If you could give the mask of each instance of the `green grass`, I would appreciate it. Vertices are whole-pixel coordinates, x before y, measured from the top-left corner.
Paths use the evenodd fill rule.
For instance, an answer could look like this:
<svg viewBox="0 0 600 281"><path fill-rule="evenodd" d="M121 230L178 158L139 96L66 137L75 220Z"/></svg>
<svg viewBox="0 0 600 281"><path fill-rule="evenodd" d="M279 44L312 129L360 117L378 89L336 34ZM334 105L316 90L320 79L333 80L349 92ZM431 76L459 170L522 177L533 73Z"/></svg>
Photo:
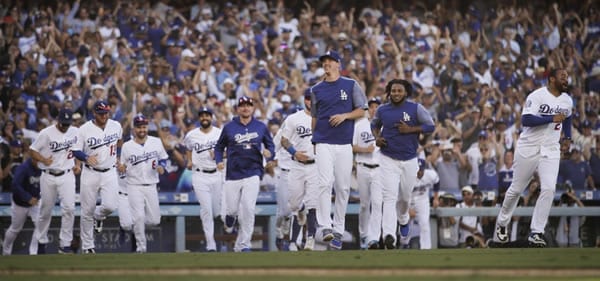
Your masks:
<svg viewBox="0 0 600 281"><path fill-rule="evenodd" d="M275 280L281 281L308 280L397 280L402 276L411 276L415 279L424 280L466 280L502 280L518 278L520 280L597 280L600 275L600 249L586 248L580 249L454 249L419 251L352 251L330 252L264 252L242 253L183 253L129 254L67 255L14 256L0 258L0 280L39 280L42 275L44 281L63 280L107 280L106 275L110 275L110 281L119 280L199 280L198 275L202 276L201 280L258 280L262 281Z"/></svg>

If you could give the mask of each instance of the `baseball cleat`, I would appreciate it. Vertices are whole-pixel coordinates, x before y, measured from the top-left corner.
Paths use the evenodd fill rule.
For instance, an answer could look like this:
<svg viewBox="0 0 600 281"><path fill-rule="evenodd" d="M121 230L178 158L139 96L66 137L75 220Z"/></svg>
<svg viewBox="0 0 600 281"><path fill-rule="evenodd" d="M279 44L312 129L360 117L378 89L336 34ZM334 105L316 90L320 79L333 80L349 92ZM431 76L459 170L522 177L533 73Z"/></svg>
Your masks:
<svg viewBox="0 0 600 281"><path fill-rule="evenodd" d="M395 249L395 240L393 236L389 234L385 236L384 243L386 249Z"/></svg>
<svg viewBox="0 0 600 281"><path fill-rule="evenodd" d="M70 246L66 246L64 247L59 247L58 249L58 253L61 254L72 254L74 253L71 247Z"/></svg>
<svg viewBox="0 0 600 281"><path fill-rule="evenodd" d="M331 240L329 244L331 250L341 250L342 248L343 243L341 239L342 239L342 235L337 233L334 234L334 239Z"/></svg>
<svg viewBox="0 0 600 281"><path fill-rule="evenodd" d="M39 255L46 254L46 244L39 243L38 246L37 254Z"/></svg>
<svg viewBox="0 0 600 281"><path fill-rule="evenodd" d="M542 233L531 233L528 238L529 245L533 247L536 247L541 248L546 247L546 241L545 241Z"/></svg>
<svg viewBox="0 0 600 281"><path fill-rule="evenodd" d="M291 242L289 245L289 251L296 252L298 251L298 248L295 242Z"/></svg>
<svg viewBox="0 0 600 281"><path fill-rule="evenodd" d="M94 230L97 234L98 233L102 232L103 226L103 220L94 220Z"/></svg>
<svg viewBox="0 0 600 281"><path fill-rule="evenodd" d="M409 225L407 224L403 225L400 225L400 233L401 237L408 237L409 235Z"/></svg>
<svg viewBox="0 0 600 281"><path fill-rule="evenodd" d="M84 249L82 250L82 254L96 254L96 252L94 248L90 248L92 249Z"/></svg>
<svg viewBox="0 0 600 281"><path fill-rule="evenodd" d="M367 246L369 250L374 250L379 249L379 241L377 240L372 240L368 242Z"/></svg>
<svg viewBox="0 0 600 281"><path fill-rule="evenodd" d="M333 230L331 229L323 229L322 232L323 236L323 240L324 242L328 242L335 238L334 237Z"/></svg>
<svg viewBox="0 0 600 281"><path fill-rule="evenodd" d="M360 249L362 250L366 250L368 248L367 241L367 237L362 237L360 240Z"/></svg>
<svg viewBox="0 0 600 281"><path fill-rule="evenodd" d="M244 248L240 251L243 252L251 252L251 249L249 248Z"/></svg>
<svg viewBox="0 0 600 281"><path fill-rule="evenodd" d="M314 249L315 241L314 237L308 237L304 246L303 250L308 251L313 251Z"/></svg>
<svg viewBox="0 0 600 281"><path fill-rule="evenodd" d="M227 215L225 219L224 228L225 233L230 234L232 234L234 231L235 217Z"/></svg>
<svg viewBox="0 0 600 281"><path fill-rule="evenodd" d="M497 224L493 241L499 243L507 243L509 239L506 226L502 226L498 225Z"/></svg>

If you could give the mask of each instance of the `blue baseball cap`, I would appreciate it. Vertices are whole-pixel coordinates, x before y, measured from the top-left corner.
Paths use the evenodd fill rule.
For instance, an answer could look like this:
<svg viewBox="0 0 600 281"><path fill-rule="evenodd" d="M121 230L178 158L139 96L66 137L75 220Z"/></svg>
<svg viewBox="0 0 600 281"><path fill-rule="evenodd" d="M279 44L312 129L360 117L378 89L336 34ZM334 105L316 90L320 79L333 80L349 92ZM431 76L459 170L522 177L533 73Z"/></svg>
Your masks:
<svg viewBox="0 0 600 281"><path fill-rule="evenodd" d="M10 146L13 147L22 147L23 145L22 141L17 139L16 140L12 140L10 143Z"/></svg>
<svg viewBox="0 0 600 281"><path fill-rule="evenodd" d="M307 88L304 93L304 97L306 100L310 100L312 97L310 88Z"/></svg>
<svg viewBox="0 0 600 281"><path fill-rule="evenodd" d="M73 111L67 108L64 108L59 111L58 120L60 124L68 124L68 125L72 124L73 118L72 119Z"/></svg>
<svg viewBox="0 0 600 281"><path fill-rule="evenodd" d="M331 51L328 51L324 54L319 57L319 61L323 62L324 59L329 58L339 63L341 63L341 58L339 54L335 51L329 50Z"/></svg>
<svg viewBox="0 0 600 281"><path fill-rule="evenodd" d="M199 115L203 113L210 113L208 114L213 115L213 111L209 108L204 106L205 107L201 107L198 112Z"/></svg>
<svg viewBox="0 0 600 281"><path fill-rule="evenodd" d="M134 126L137 127L145 125L148 125L149 121L144 115L140 114L134 117L133 122Z"/></svg>
<svg viewBox="0 0 600 281"><path fill-rule="evenodd" d="M244 104L247 104L253 106L253 99L247 96L243 96L238 99L238 106L240 106Z"/></svg>
<svg viewBox="0 0 600 281"><path fill-rule="evenodd" d="M108 103L106 101L100 100L94 104L94 112L100 114L108 113L110 111L110 107Z"/></svg>
<svg viewBox="0 0 600 281"><path fill-rule="evenodd" d="M372 98L368 101L368 105L373 104L371 103L381 104L381 99L378 97L374 97Z"/></svg>

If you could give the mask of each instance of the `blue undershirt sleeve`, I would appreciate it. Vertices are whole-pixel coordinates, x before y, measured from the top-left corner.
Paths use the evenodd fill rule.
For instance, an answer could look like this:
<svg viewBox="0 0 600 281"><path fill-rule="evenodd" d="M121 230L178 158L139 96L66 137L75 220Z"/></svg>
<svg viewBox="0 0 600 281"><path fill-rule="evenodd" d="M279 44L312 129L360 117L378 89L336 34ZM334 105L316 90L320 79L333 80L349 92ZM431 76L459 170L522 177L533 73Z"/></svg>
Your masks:
<svg viewBox="0 0 600 281"><path fill-rule="evenodd" d="M538 126L546 124L552 123L553 117L552 115L537 116L529 114L526 114L521 117L522 124L523 126L532 127Z"/></svg>
<svg viewBox="0 0 600 281"><path fill-rule="evenodd" d="M81 161L86 162L88 157L84 152L77 150L76 151L72 151L72 152L75 157L76 158Z"/></svg>

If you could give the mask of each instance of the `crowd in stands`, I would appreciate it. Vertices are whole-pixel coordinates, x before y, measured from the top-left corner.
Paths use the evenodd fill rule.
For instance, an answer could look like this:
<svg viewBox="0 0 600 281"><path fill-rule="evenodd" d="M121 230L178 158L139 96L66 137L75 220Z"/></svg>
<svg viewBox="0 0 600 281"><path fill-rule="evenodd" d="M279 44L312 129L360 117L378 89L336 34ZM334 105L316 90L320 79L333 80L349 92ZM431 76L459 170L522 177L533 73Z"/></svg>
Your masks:
<svg viewBox="0 0 600 281"><path fill-rule="evenodd" d="M462 187L468 185L482 193L484 201L496 202L510 183L514 144L521 128L520 114L526 95L545 84L549 69L564 68L569 72L570 94L573 98L573 146L564 149L558 184L582 191L600 189L600 119L600 2L591 0L550 2L538 0L517 2L493 1L391 1L387 0L357 1L265 1L261 0L213 1L134 0L130 1L1 1L0 6L0 143L2 192L10 192L11 169L21 162L37 132L56 121L58 110L67 106L75 111L76 125L92 118L91 106L98 100L106 100L111 106L111 118L120 122L128 136L135 113L142 113L151 119L150 132L161 137L170 157L167 174L161 180L161 191L176 190L179 175L184 168L182 139L185 133L197 125L198 108L207 105L214 113L217 127L232 119L238 98L245 95L255 99L255 116L276 132L284 118L302 107L304 90L319 81L324 73L317 58L328 50L337 50L342 56L342 74L358 81L369 98L385 100L384 85L394 77L413 82L414 94L411 98L423 104L436 119L436 131L421 143L429 166L440 174L440 191L460 194Z"/></svg>

